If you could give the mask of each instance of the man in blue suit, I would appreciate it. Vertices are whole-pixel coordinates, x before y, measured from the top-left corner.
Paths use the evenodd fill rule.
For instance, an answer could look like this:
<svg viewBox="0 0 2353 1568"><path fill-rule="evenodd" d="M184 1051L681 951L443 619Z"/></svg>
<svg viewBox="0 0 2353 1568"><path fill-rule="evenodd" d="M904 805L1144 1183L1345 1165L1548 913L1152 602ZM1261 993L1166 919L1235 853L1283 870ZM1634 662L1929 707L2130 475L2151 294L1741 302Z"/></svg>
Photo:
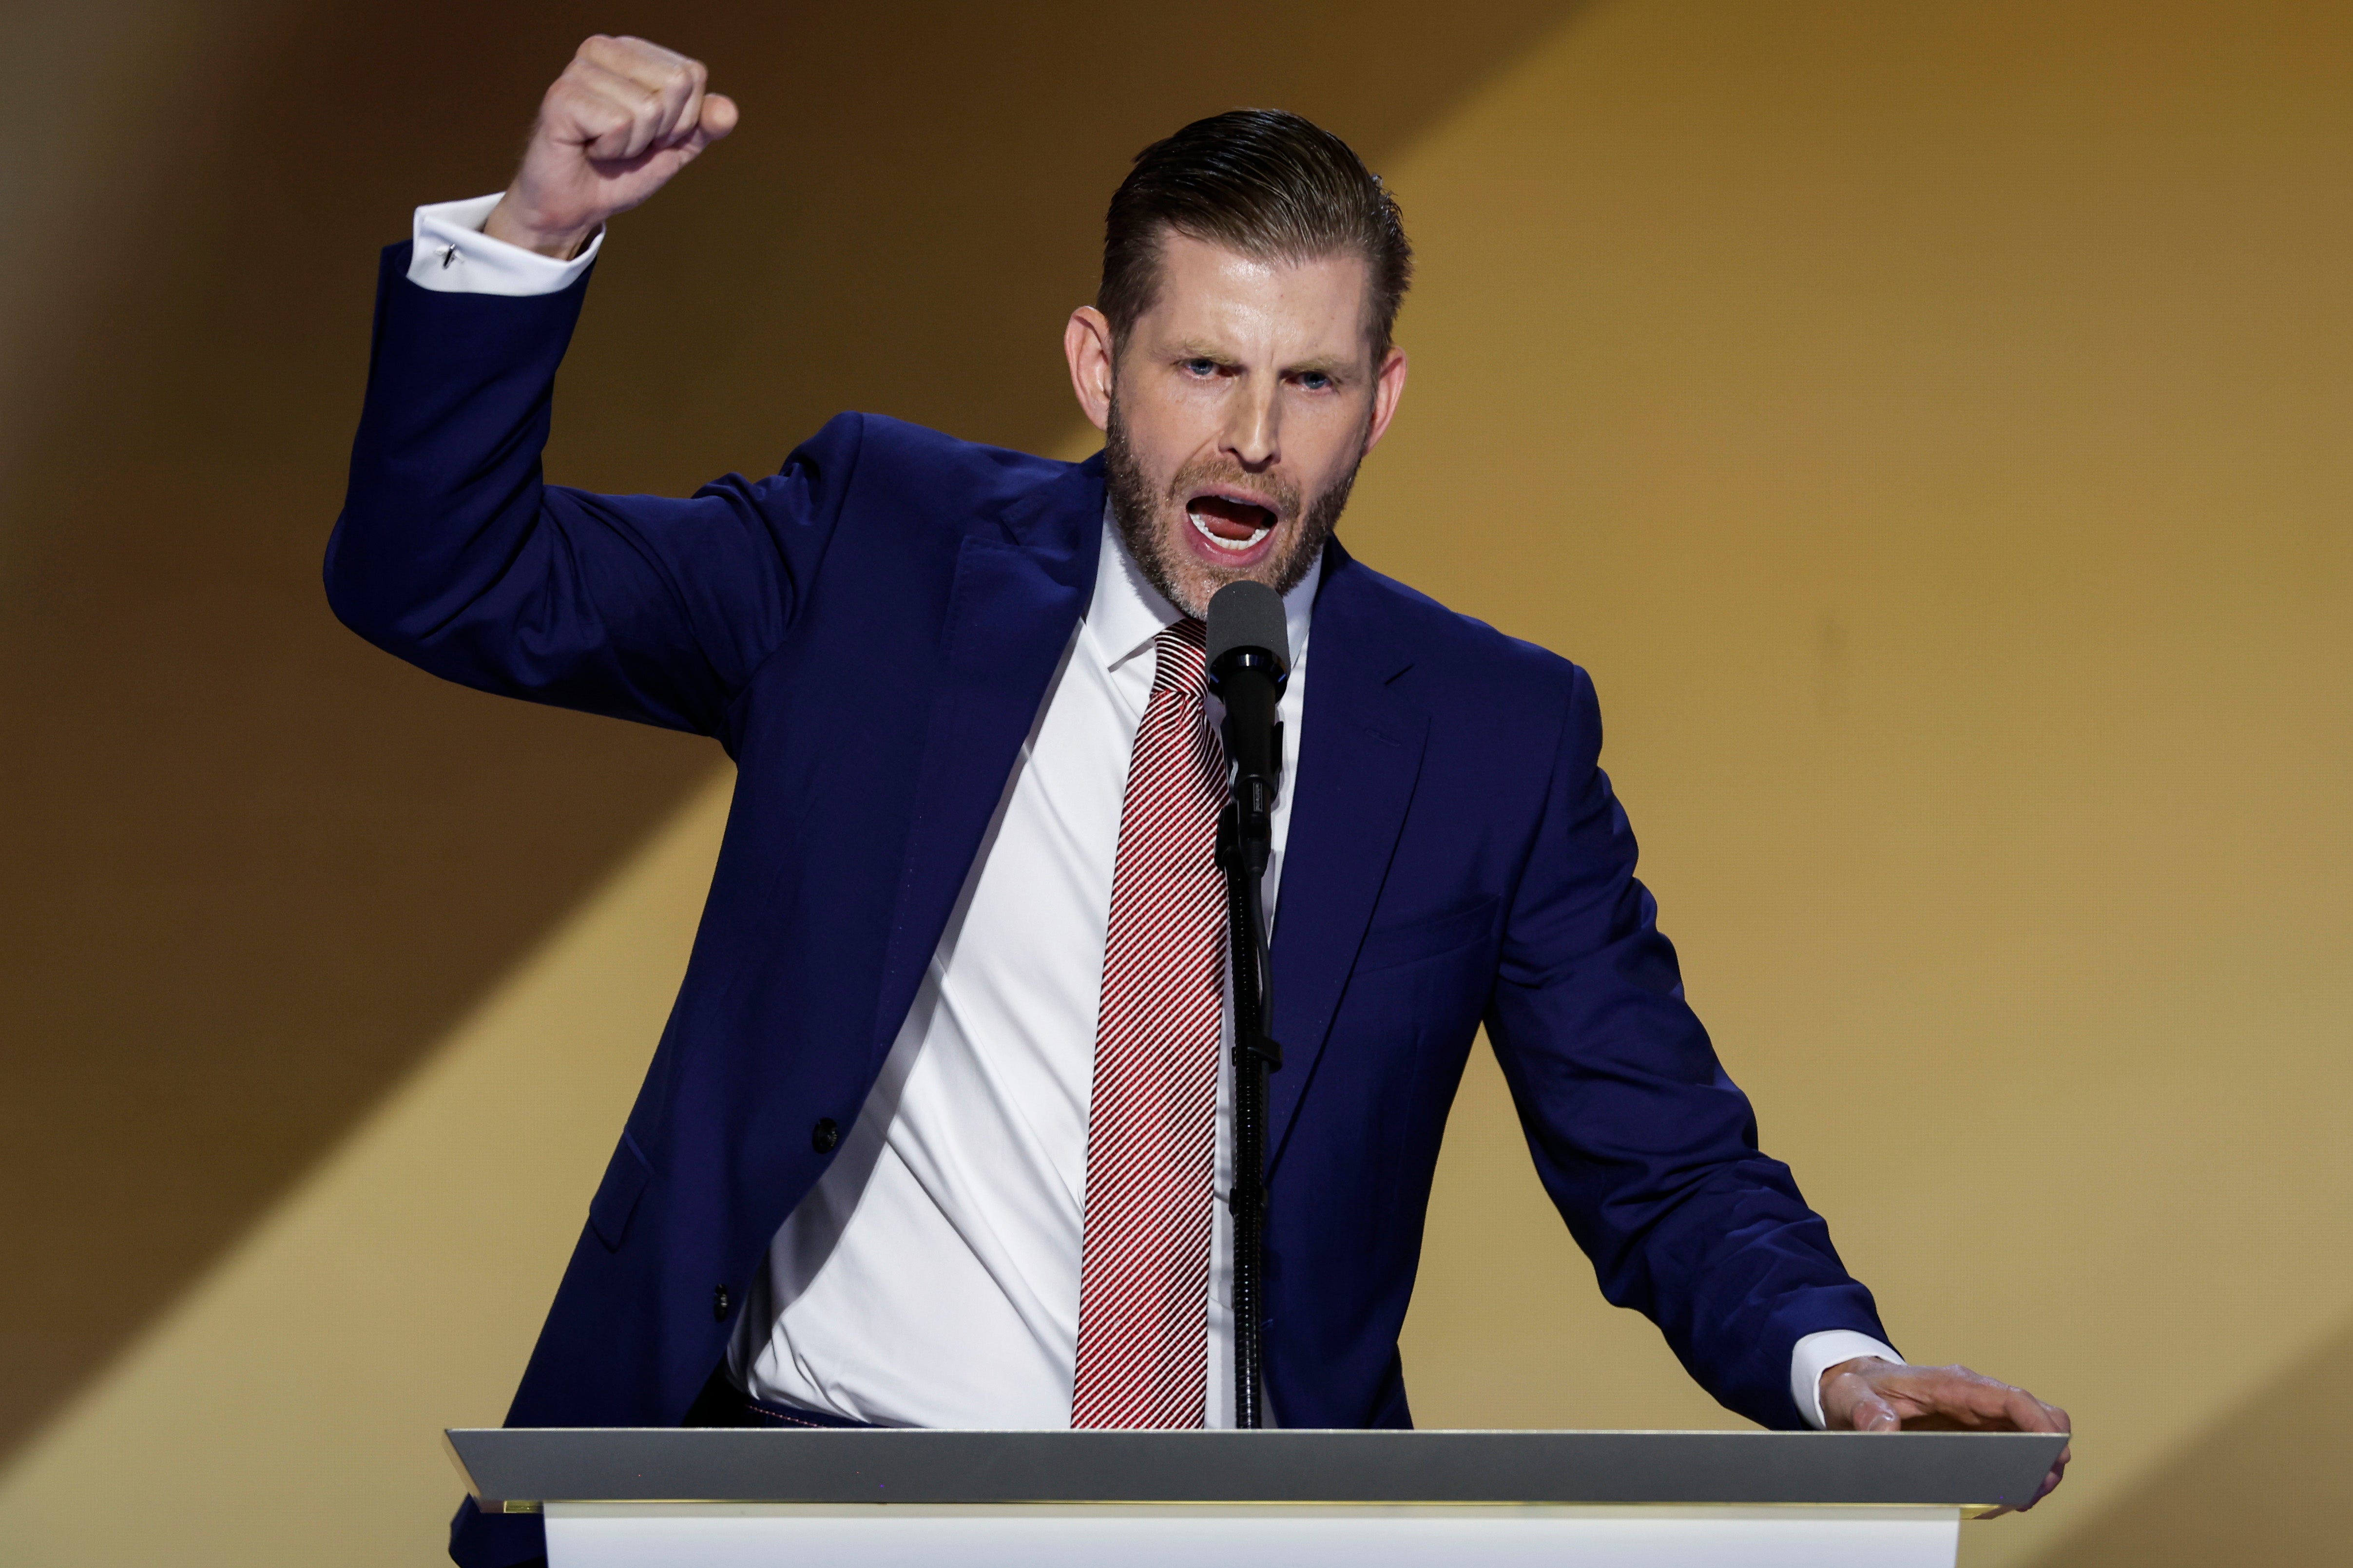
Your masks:
<svg viewBox="0 0 2353 1568"><path fill-rule="evenodd" d="M1751 1112L1691 1011L1599 757L1599 712L1585 672L1380 577L1333 537L1356 468L1396 415L1408 362L1389 335L1410 264L1397 204L1340 141L1292 115L1245 110L1195 123L1142 153L1110 209L1102 292L1065 331L1073 385L1106 450L1077 466L980 447L872 416L835 418L766 479L724 477L687 500L588 495L542 482L551 392L607 217L639 204L737 121L700 65L638 39L592 37L549 92L518 174L501 195L420 210L413 241L385 253L364 413L325 577L338 616L399 658L476 688L715 736L739 766L736 799L687 977L508 1416L512 1425L1198 1426L1229 1424L1230 1017L1208 829L1227 785L1198 619L1219 585L1250 578L1282 595L1293 650L1271 864L1273 1035L1286 1048L1269 1109L1265 1401L1283 1426L1409 1426L1398 1347L1445 1116L1482 1023L1514 1093L1539 1173L1613 1302L1644 1310L1713 1395L1762 1425L1893 1429L1907 1422L2062 1431L2065 1414L1967 1369L1905 1366L1785 1167L1758 1152ZM480 1515L468 1504L452 1527L459 1563L520 1563L543 1551L534 1518Z"/></svg>

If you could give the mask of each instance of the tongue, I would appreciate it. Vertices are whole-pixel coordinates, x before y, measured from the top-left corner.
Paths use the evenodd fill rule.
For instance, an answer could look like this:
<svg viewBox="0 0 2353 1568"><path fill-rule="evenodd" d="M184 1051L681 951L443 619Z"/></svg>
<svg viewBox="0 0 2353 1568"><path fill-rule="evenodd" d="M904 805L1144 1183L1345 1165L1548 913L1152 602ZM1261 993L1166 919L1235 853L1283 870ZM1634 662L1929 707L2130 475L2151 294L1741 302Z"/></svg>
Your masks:
<svg viewBox="0 0 2353 1568"><path fill-rule="evenodd" d="M1236 542L1247 541L1272 521L1263 508L1216 497L1205 496L1194 499L1188 509L1211 532L1222 539Z"/></svg>

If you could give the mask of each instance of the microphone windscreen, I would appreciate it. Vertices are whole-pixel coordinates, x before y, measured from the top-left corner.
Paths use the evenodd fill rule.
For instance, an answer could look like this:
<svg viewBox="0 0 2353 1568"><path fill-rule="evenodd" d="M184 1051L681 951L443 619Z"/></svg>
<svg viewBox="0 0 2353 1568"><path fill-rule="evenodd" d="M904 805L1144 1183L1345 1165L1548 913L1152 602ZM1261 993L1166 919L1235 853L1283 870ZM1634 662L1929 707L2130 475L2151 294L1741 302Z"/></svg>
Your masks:
<svg viewBox="0 0 2353 1568"><path fill-rule="evenodd" d="M1273 656L1282 676L1287 676L1291 664L1286 619L1282 597L1264 584L1242 579L1220 588L1209 602L1206 620L1206 663L1214 671L1224 655L1237 648L1255 648Z"/></svg>

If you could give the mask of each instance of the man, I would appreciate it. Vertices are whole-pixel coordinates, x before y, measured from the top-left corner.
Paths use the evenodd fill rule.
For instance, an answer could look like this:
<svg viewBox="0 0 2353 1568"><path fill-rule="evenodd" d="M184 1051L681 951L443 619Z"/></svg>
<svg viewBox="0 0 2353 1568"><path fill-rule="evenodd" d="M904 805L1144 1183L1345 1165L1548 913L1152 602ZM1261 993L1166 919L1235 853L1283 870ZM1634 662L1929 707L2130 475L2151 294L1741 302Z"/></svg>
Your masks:
<svg viewBox="0 0 2353 1568"><path fill-rule="evenodd" d="M1073 387L1106 450L1081 466L979 447L871 416L837 417L763 481L727 476L687 500L595 496L542 484L550 392L607 218L641 202L737 122L698 64L638 39L592 37L549 91L515 180L502 195L419 211L414 241L386 252L365 410L325 575L336 613L387 650L470 686L714 735L739 763L737 797L687 978L508 1417L515 1425L1191 1426L1230 1423L1229 1007L1210 827L1228 787L1199 620L1218 586L1250 578L1282 595L1293 652L1267 900L1282 1065L1269 1108L1265 1394L1274 1419L1296 1426L1409 1426L1398 1346L1446 1110L1482 1021L1512 1087L1540 1174L1614 1302L1645 1310L1711 1394L1763 1425L1893 1429L1906 1422L2063 1431L2065 1414L1966 1369L1906 1367L1784 1168L1757 1152L1751 1113L1689 1008L1606 775L1592 686L1575 666L1451 613L1357 563L1332 535L1358 465L1395 417L1408 369L1390 335L1410 263L1397 205L1338 139L1291 115L1247 110L1197 122L1145 152L1111 204L1100 296L1065 328ZM461 1563L515 1563L541 1551L536 1521L464 1509L452 1530Z"/></svg>

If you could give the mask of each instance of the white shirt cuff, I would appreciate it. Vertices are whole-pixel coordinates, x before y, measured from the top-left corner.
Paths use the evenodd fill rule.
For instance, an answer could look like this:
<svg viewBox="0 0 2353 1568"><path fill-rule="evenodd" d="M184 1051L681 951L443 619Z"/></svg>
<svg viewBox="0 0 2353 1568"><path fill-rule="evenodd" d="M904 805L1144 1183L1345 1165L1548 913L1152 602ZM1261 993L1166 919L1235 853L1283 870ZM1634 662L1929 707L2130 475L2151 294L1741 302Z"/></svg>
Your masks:
<svg viewBox="0 0 2353 1568"><path fill-rule="evenodd" d="M415 212L412 253L407 277L411 282L432 291L526 297L555 293L570 286L595 259L605 236L601 227L578 256L565 262L483 235L481 228L501 198L501 193L467 200L421 205Z"/></svg>
<svg viewBox="0 0 2353 1568"><path fill-rule="evenodd" d="M1899 1365L1907 1364L1893 1348L1867 1335L1853 1331L1825 1331L1809 1334L1798 1340L1792 1352L1790 1387L1794 1403L1816 1430L1824 1429L1827 1421L1820 1403L1820 1385L1823 1373L1835 1365L1861 1357L1876 1357Z"/></svg>

